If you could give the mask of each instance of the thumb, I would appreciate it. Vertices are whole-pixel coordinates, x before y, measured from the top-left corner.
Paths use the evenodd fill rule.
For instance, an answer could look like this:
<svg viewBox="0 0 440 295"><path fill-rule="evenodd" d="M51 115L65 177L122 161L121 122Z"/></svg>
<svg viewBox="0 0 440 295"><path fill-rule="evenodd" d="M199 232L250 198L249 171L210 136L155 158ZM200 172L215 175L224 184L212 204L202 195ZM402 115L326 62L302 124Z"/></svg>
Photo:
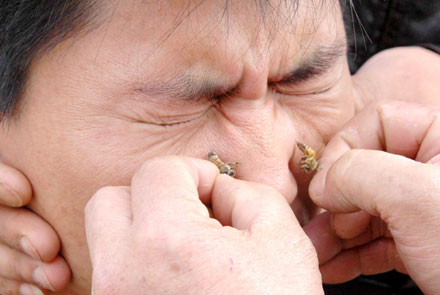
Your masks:
<svg viewBox="0 0 440 295"><path fill-rule="evenodd" d="M32 195L32 190L31 185L29 181L22 173L15 169L0 162L0 204L13 207L20 207L25 205L31 201Z"/></svg>
<svg viewBox="0 0 440 295"><path fill-rule="evenodd" d="M286 199L277 191L269 186L235 179L225 175L219 175L216 180L212 194L212 204L214 216L218 220L224 225L228 225L243 231L248 231L254 235L264 235L267 240L267 235L276 234L273 238L278 239L283 236L292 237L293 234L296 239L307 239L307 238L288 203Z"/></svg>
<svg viewBox="0 0 440 295"><path fill-rule="evenodd" d="M124 239L124 235L128 234L129 228L132 222L131 195L129 187L104 187L97 191L87 204L85 211L85 222L86 236L92 263L94 265L103 260L110 258L104 256L112 246L116 240ZM103 251L102 247L106 247L106 251Z"/></svg>
<svg viewBox="0 0 440 295"><path fill-rule="evenodd" d="M319 199L320 205L333 212L352 212L363 210L375 216L379 216L387 225L394 239L398 252L411 276L423 289L428 294L436 294L429 291L438 287L437 283L440 272L437 267L433 267L436 259L440 254L440 241L438 234L440 203L438 196L440 192L440 169L434 165L420 163L404 157L379 151L367 150L353 150L346 153L329 168L325 176L324 189Z"/></svg>

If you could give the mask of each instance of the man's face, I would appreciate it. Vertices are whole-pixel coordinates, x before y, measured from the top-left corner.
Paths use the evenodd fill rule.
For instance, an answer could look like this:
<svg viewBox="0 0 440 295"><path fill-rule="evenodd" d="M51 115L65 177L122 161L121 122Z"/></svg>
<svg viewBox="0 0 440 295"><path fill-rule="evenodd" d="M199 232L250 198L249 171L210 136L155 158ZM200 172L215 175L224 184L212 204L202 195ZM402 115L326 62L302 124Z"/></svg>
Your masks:
<svg viewBox="0 0 440 295"><path fill-rule="evenodd" d="M86 294L89 289L91 271L83 225L83 208L97 188L110 185L129 185L132 175L143 162L156 156L174 154L205 158L213 150L225 161L238 161L236 178L265 183L279 190L291 204L299 219L305 220L311 211L304 193L311 175L304 175L299 168L301 153L296 147L297 140L318 149L354 114L354 102L345 53L345 37L338 1L301 1L296 8L289 0L258 6L258 1L229 1L228 7L221 1L205 1L197 7L180 1L156 1L163 4L147 4L140 1L115 1L115 6L103 8L99 28L65 41L32 64L19 119L0 131L1 155L4 161L22 170L33 184L35 197L30 207L47 220L60 235L63 245L62 252L73 270L74 278L66 294ZM157 185L172 185L165 180Z"/></svg>

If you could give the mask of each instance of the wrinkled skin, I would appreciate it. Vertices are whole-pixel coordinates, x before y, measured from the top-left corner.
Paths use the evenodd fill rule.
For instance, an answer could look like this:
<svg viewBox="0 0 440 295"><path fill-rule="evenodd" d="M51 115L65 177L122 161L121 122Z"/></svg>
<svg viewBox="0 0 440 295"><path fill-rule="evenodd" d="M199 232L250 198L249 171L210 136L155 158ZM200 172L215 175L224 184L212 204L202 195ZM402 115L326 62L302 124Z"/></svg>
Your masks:
<svg viewBox="0 0 440 295"><path fill-rule="evenodd" d="M149 160L136 172L129 187L106 187L99 190L88 203L85 210L86 234L93 268L92 281L92 294L98 295L117 294L159 294L163 295L182 294L200 295L207 294L288 294L324 295L316 251L297 220L284 196L272 188L258 183L234 179L226 175L219 175L217 167L206 160L177 156L163 156ZM211 218L205 204L210 204L214 218ZM158 183L169 183L174 185L158 185Z"/></svg>
<svg viewBox="0 0 440 295"><path fill-rule="evenodd" d="M217 5L207 1L174 28L172 24L184 7L170 2L166 8L150 4L123 4L109 10L114 14L97 29L83 36L65 41L32 64L19 119L1 130L0 136L2 157L5 162L21 170L33 184L34 198L29 206L52 225L62 239L62 253L72 269L73 279L64 294L84 294L89 292L91 270L84 233L83 210L90 197L101 187L109 185L127 185L133 174L143 162L158 155L175 154L206 158L208 151L215 151L226 161L238 161L237 178L268 184L281 192L291 204L300 220L305 220L309 214L308 201L297 196L298 185L307 181L296 166L301 156L295 149L297 139L317 149L355 113L355 103L347 64L344 54L337 57L329 69L317 77L294 85L284 85L276 81L312 56L318 46L328 46L345 39L342 21L337 2L316 7L300 5L295 18L290 18L292 13L283 5L277 14L268 9L263 22L259 9L248 1L232 4L225 18ZM216 100L201 99L183 100L161 85L189 73L196 81L210 79L226 90L236 89ZM240 17L245 12L248 18Z"/></svg>
<svg viewBox="0 0 440 295"><path fill-rule="evenodd" d="M439 249L440 241L438 236L440 201L438 197L440 170L438 166L440 151L438 145L440 136L439 111L437 107L397 101L369 105L354 118L328 143L323 154L321 169L312 180L309 190L311 198L321 207L333 213L331 225L333 234L325 235L327 226L322 226L313 233L319 232L327 242L325 246L333 249L323 256L324 251L318 251L324 281L335 283L350 279L360 274L373 274L394 269L409 274L425 294L438 294L440 272L438 268L440 253ZM327 213L314 219L328 219Z"/></svg>

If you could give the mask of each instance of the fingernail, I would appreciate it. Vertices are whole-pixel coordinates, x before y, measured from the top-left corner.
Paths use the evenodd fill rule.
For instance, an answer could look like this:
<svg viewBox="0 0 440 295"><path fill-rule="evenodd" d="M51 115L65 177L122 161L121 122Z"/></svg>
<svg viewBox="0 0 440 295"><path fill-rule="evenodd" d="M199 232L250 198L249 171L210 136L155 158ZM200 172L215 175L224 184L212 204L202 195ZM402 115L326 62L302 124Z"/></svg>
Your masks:
<svg viewBox="0 0 440 295"><path fill-rule="evenodd" d="M44 295L44 293L38 288L37 287L30 284L22 284L19 289L20 295Z"/></svg>
<svg viewBox="0 0 440 295"><path fill-rule="evenodd" d="M25 236L20 239L20 245L23 251L30 256L41 261L41 258L35 247L32 244L27 237L26 238Z"/></svg>
<svg viewBox="0 0 440 295"><path fill-rule="evenodd" d="M55 291L53 287L50 283L45 273L41 267L42 266L38 266L33 272L33 280L40 286L46 289L53 291Z"/></svg>
<svg viewBox="0 0 440 295"><path fill-rule="evenodd" d="M22 199L18 193L13 190L8 186L5 184L0 184L0 194L1 198L0 199L0 203L4 205L16 207L20 207L24 204L23 203Z"/></svg>

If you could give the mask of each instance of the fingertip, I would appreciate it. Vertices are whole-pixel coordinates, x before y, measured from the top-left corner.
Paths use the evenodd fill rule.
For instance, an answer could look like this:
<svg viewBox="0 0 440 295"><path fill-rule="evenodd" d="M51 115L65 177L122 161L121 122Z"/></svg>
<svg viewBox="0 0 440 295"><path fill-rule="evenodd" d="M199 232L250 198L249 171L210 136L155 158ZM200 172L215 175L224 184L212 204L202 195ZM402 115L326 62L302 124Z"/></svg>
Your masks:
<svg viewBox="0 0 440 295"><path fill-rule="evenodd" d="M30 249L32 249L31 253L35 253L31 256L38 259L43 262L49 262L53 260L58 254L60 250L60 242L58 238L55 233L50 234L45 234L46 238L44 240L40 238L36 239L34 238L32 243L30 243ZM30 253L26 252L28 254Z"/></svg>
<svg viewBox="0 0 440 295"><path fill-rule="evenodd" d="M57 256L54 260L42 266L45 275L47 279L49 285L49 289L53 291L59 291L64 289L69 283L71 276L71 271L67 263L61 256Z"/></svg>
<svg viewBox="0 0 440 295"><path fill-rule="evenodd" d="M335 234L331 225L331 215L329 212L325 212L315 217L305 225L303 229L311 241L315 248L317 253L319 262L321 265L324 264L340 253L342 249L342 242L340 238Z"/></svg>
<svg viewBox="0 0 440 295"><path fill-rule="evenodd" d="M320 207L325 208L326 202L325 196L328 183L328 173L331 168L338 162L340 158L344 156L347 152L351 151L351 146L345 141L343 134L345 133L340 133L335 136L327 145L324 150L322 156L319 160L319 165L317 173L314 176L309 186L309 194L313 202ZM353 130L349 129L343 131L346 133L350 133Z"/></svg>
<svg viewBox="0 0 440 295"><path fill-rule="evenodd" d="M206 174L214 176L216 176L220 174L218 167L210 161L196 158L192 158L188 157L185 159L189 159L195 166L200 174Z"/></svg>
<svg viewBox="0 0 440 295"><path fill-rule="evenodd" d="M208 161L194 158L189 158L196 169L198 176L197 175L198 181L198 191L200 200L205 204L211 203L211 196L214 185L216 178L220 175L219 170L216 165Z"/></svg>
<svg viewBox="0 0 440 295"><path fill-rule="evenodd" d="M24 236L21 237L19 241L21 247L24 252L34 258L44 262L48 262L53 260L57 256L60 249L60 241L55 231L48 225L39 221L35 223L33 229L30 224L27 229Z"/></svg>
<svg viewBox="0 0 440 295"><path fill-rule="evenodd" d="M37 260L45 262L53 260L60 250L60 241L57 234L52 227L38 216L26 209L10 209L13 210L18 210L11 221L18 230L16 232L12 232L12 237L8 238L12 241L11 243L14 248L20 248L23 252Z"/></svg>
<svg viewBox="0 0 440 295"><path fill-rule="evenodd" d="M370 223L371 215L363 211L360 211L352 213L338 213L332 214L332 226L336 234L342 239L352 239L358 236L366 230Z"/></svg>
<svg viewBox="0 0 440 295"><path fill-rule="evenodd" d="M32 195L32 189L30 183L26 177L22 173L15 169L0 162L0 202L8 206L16 207L20 207L29 203L31 199Z"/></svg>

